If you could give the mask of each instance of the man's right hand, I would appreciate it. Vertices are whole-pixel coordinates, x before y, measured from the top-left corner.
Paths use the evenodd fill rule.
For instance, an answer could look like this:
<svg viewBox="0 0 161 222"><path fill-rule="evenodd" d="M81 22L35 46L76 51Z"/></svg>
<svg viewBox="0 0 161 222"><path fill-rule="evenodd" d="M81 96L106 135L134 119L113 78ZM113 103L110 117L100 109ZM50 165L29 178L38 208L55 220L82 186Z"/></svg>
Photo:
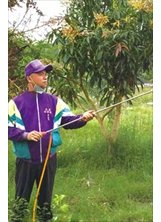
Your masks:
<svg viewBox="0 0 161 222"><path fill-rule="evenodd" d="M42 133L34 130L34 131L29 132L26 137L27 140L31 141L35 141L35 142L39 141L42 136L43 136Z"/></svg>

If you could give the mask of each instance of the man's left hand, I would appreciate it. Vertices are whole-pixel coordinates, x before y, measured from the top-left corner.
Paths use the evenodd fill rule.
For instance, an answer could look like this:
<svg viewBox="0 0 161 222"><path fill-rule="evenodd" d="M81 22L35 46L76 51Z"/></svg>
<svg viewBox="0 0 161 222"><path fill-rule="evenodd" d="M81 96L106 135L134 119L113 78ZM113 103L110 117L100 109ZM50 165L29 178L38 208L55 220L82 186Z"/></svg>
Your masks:
<svg viewBox="0 0 161 222"><path fill-rule="evenodd" d="M83 121L87 122L91 120L96 116L95 111L91 110L87 111L83 114L82 119Z"/></svg>

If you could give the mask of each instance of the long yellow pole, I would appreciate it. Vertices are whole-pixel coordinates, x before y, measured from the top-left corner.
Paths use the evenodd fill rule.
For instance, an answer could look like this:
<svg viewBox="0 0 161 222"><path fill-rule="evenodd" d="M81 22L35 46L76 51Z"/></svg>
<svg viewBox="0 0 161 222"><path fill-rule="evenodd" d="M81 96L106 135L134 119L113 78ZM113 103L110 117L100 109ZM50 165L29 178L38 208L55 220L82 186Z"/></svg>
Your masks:
<svg viewBox="0 0 161 222"><path fill-rule="evenodd" d="M50 133L50 137L48 147L47 153L44 164L41 175L37 190L36 195L36 196L33 207L32 222L35 222L36 220L36 210L38 197L40 190L44 175L45 171L49 156L50 152L51 145L52 141L52 137Z"/></svg>

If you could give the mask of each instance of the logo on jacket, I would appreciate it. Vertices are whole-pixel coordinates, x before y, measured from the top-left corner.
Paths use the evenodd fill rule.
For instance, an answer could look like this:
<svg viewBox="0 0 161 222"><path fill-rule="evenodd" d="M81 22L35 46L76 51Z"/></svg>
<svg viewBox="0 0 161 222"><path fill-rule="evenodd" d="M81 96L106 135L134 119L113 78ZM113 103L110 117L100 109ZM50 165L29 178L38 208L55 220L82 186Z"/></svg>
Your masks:
<svg viewBox="0 0 161 222"><path fill-rule="evenodd" d="M45 108L44 113L48 114L47 115L47 120L50 120L50 115L52 112L50 108Z"/></svg>

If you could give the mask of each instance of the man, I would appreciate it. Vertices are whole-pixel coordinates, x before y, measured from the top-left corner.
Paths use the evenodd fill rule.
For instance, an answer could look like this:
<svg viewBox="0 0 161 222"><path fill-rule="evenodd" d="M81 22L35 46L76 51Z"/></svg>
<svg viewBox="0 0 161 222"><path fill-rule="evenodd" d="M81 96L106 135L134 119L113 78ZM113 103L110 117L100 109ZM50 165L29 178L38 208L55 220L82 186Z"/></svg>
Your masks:
<svg viewBox="0 0 161 222"><path fill-rule="evenodd" d="M94 111L88 111L83 114L75 115L71 112L68 106L60 98L45 92L47 85L47 73L53 70L53 66L49 64L45 66L41 61L36 59L30 62L25 68L25 77L27 81L27 90L9 101L9 114L10 118L9 123L8 136L9 140L13 141L14 153L16 156L16 170L15 181L16 185L15 190L15 197L17 205L23 199L29 202L35 180L38 187L49 144L50 133L41 133L52 129L56 129L51 132L52 140L49 157L38 197L38 214L43 222L52 218L51 204L52 198L52 194L54 183L54 179L56 171L56 153L58 146L62 143L58 128L61 125L65 124L64 128L67 129L76 129L85 126L88 121L92 120L95 115ZM16 218L20 217L19 216L23 217L23 206L19 206L19 210L15 210ZM75 121L70 124L65 125L71 121ZM20 219L16 219L16 221L21 221L21 218Z"/></svg>

